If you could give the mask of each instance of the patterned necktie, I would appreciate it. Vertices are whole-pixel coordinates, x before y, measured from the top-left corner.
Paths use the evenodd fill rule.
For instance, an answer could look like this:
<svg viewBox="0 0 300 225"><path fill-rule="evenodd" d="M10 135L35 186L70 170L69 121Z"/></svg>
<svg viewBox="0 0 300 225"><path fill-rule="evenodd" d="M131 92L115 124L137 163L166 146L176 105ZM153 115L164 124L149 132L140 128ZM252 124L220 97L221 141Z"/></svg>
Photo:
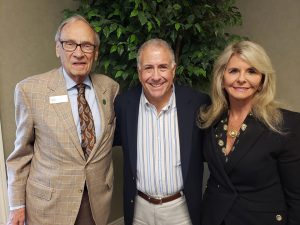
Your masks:
<svg viewBox="0 0 300 225"><path fill-rule="evenodd" d="M85 84L81 83L76 86L78 90L78 95L77 99L78 105L78 109L80 121L81 133L81 139L82 137L81 145L84 152L85 157L87 160L91 152L96 141L95 130L93 118L91 110L85 97Z"/></svg>

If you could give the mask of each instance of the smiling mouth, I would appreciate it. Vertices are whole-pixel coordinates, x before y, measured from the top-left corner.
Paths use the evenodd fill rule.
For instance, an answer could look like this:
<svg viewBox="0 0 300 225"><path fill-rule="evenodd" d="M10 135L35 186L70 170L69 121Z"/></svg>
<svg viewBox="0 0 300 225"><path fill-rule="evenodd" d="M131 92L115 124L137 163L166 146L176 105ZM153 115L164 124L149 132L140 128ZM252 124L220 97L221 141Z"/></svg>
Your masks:
<svg viewBox="0 0 300 225"><path fill-rule="evenodd" d="M247 90L251 88L249 87L233 87L234 89L239 90Z"/></svg>
<svg viewBox="0 0 300 225"><path fill-rule="evenodd" d="M164 82L162 83L149 83L149 85L155 88L157 88L163 86Z"/></svg>

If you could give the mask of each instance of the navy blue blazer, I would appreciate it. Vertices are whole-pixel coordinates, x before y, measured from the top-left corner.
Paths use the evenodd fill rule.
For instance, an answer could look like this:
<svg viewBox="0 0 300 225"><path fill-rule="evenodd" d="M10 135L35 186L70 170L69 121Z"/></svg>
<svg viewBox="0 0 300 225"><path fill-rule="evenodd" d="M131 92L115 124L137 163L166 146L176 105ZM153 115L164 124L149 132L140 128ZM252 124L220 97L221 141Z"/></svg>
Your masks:
<svg viewBox="0 0 300 225"><path fill-rule="evenodd" d="M205 159L208 163L210 173L210 177L203 198L202 225L219 225L223 222L228 225L300 225L300 219L300 114L282 109L284 122L283 129L286 134L282 135L273 132L260 122L254 118L249 118L246 131L241 136L233 152L229 161L224 165L219 154L213 127L209 128L205 133L203 150Z"/></svg>
<svg viewBox="0 0 300 225"><path fill-rule="evenodd" d="M202 131L196 126L196 117L200 106L209 102L208 95L197 92L187 87L175 86L175 90L177 111L179 131L181 158L181 164L184 186L184 192L190 216L192 223L196 225L200 224L200 208L202 196L202 187L203 167L202 152L201 148L202 144ZM136 88L118 96L115 101L116 124L116 128L114 141L114 145L122 145L123 149L124 161L124 217L126 225L131 225L133 220L135 199L137 193L136 180L137 174L136 170L137 166L137 133L138 121L139 105L142 88L140 86Z"/></svg>

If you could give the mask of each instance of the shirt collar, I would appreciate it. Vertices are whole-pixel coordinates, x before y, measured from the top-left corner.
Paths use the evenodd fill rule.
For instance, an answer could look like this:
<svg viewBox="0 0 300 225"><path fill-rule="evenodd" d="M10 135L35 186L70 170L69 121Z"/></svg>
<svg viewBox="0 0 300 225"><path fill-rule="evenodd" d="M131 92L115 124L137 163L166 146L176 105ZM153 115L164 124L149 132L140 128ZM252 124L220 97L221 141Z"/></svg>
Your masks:
<svg viewBox="0 0 300 225"><path fill-rule="evenodd" d="M66 84L67 89L68 91L73 88L78 84L72 79L71 78L67 73L63 67L63 74ZM92 86L92 82L91 81L90 76L87 76L83 82L86 86L90 87Z"/></svg>

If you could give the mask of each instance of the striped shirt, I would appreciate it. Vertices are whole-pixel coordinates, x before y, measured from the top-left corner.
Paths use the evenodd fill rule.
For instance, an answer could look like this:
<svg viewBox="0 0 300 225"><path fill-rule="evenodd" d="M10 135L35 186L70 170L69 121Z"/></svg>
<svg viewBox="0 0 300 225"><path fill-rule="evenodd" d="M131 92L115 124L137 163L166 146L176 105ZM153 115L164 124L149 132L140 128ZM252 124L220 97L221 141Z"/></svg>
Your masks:
<svg viewBox="0 0 300 225"><path fill-rule="evenodd" d="M157 115L157 111L154 105L150 104L142 91L139 107L138 125L137 146L137 189L149 195L156 197L161 197L171 195L180 191L183 189L183 184L181 166L178 126L177 112L174 88L173 86L173 92L167 105Z"/></svg>

